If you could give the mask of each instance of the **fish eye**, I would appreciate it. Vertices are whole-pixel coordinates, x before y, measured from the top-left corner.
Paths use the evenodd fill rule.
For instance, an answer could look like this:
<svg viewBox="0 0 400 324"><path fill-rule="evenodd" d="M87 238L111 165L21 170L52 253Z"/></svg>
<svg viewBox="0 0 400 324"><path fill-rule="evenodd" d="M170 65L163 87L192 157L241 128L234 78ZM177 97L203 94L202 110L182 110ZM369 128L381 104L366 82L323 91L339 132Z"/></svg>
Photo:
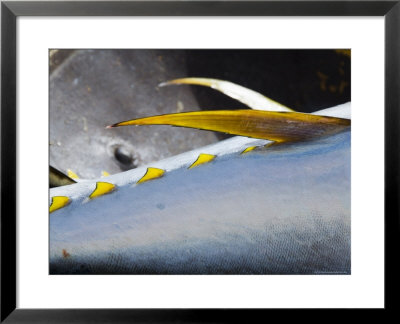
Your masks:
<svg viewBox="0 0 400 324"><path fill-rule="evenodd" d="M135 168L137 165L136 160L134 157L133 153L123 145L116 145L113 150L113 154L116 161L117 161L121 168L125 170Z"/></svg>

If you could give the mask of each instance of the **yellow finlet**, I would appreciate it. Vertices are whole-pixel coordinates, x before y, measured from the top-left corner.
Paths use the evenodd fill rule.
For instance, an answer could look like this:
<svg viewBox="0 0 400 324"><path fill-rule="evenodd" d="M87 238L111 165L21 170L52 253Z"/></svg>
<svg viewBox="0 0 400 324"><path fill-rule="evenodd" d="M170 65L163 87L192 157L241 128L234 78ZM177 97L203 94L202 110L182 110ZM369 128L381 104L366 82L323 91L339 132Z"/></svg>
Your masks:
<svg viewBox="0 0 400 324"><path fill-rule="evenodd" d="M52 197L52 202L50 206L49 211L51 213L56 210L66 206L70 201L70 200L68 197L64 196L56 196Z"/></svg>
<svg viewBox="0 0 400 324"><path fill-rule="evenodd" d="M102 175L100 176L104 177L111 176L109 175L111 174L106 171L102 171Z"/></svg>
<svg viewBox="0 0 400 324"><path fill-rule="evenodd" d="M137 182L138 184L141 183L154 179L161 177L162 177L165 172L164 170L157 168L149 167L146 172L144 176Z"/></svg>
<svg viewBox="0 0 400 324"><path fill-rule="evenodd" d="M216 156L214 155L209 154L205 154L201 153L198 157L197 160L188 168L190 169L202 164L207 163L213 160Z"/></svg>
<svg viewBox="0 0 400 324"><path fill-rule="evenodd" d="M89 197L91 199L101 196L110 192L114 190L116 186L113 184L105 182L97 182L96 184L96 188L91 194Z"/></svg>
<svg viewBox="0 0 400 324"><path fill-rule="evenodd" d="M243 154L244 154L249 152L255 149L257 146L251 146L247 148L240 153Z"/></svg>
<svg viewBox="0 0 400 324"><path fill-rule="evenodd" d="M67 171L68 178L69 177L73 179L79 179L79 177L76 173L69 169Z"/></svg>

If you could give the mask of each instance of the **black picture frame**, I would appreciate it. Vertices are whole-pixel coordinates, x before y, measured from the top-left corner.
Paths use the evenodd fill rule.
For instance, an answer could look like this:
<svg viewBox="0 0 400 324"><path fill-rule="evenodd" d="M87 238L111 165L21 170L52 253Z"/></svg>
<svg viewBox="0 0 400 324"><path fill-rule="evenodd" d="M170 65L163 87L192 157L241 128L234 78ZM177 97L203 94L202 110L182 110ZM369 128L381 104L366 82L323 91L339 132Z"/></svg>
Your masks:
<svg viewBox="0 0 400 324"><path fill-rule="evenodd" d="M1 6L1 318L1 322L10 323L76 323L99 322L105 323L148 322L233 322L244 316L250 320L254 316L263 316L266 310L237 310L217 309L211 310L167 309L16 309L16 190L16 60L16 17L21 16L384 16L385 22L385 310L395 310L396 306L395 292L399 282L394 260L399 254L399 193L398 189L399 177L399 144L400 64L400 0L394 1L146 1L100 1L81 2L53 1L2 1Z"/></svg>

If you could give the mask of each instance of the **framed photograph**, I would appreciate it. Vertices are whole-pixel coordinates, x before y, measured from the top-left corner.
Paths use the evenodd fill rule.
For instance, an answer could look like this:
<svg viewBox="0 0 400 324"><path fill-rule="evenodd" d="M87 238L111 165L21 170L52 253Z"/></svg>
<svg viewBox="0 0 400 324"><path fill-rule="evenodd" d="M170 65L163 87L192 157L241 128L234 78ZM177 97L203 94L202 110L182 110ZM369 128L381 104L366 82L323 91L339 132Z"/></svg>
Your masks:
<svg viewBox="0 0 400 324"><path fill-rule="evenodd" d="M389 297L397 280L389 257L398 251L398 149L399 22L400 6L397 1L279 1L221 1L33 2L4 1L1 7L2 41L1 170L1 320L10 323L25 321L112 322L148 321L159 322L234 321L239 312L249 317L271 309L361 308L392 309L394 301Z"/></svg>

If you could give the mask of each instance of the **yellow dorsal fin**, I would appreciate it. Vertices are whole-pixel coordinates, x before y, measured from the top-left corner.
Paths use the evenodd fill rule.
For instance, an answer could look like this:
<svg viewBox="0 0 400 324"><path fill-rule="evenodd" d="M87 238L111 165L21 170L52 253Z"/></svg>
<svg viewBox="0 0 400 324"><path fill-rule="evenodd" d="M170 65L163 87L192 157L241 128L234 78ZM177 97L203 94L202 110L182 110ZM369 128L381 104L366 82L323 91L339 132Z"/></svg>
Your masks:
<svg viewBox="0 0 400 324"><path fill-rule="evenodd" d="M213 160L216 156L214 155L201 153L196 160L189 168L190 169L202 164L207 163Z"/></svg>
<svg viewBox="0 0 400 324"><path fill-rule="evenodd" d="M101 196L110 192L114 190L115 189L115 185L107 182L98 182L97 181L95 190L93 191L89 197L91 199Z"/></svg>
<svg viewBox="0 0 400 324"><path fill-rule="evenodd" d="M52 198L52 202L50 206L49 211L50 213L67 205L70 201L70 200L68 197L64 196L55 196L53 197Z"/></svg>
<svg viewBox="0 0 400 324"><path fill-rule="evenodd" d="M161 177L162 177L165 172L164 170L157 168L149 167L146 172L144 176L137 182L138 184L141 183L154 179Z"/></svg>
<svg viewBox="0 0 400 324"><path fill-rule="evenodd" d="M337 133L347 128L351 125L351 121L347 119L314 115L310 114L293 112L276 112L247 109L249 110L230 110L189 112L148 117L121 122L107 127L108 128L132 125L168 125L216 131L236 135L271 140L277 142L290 142L301 141L332 134Z"/></svg>

